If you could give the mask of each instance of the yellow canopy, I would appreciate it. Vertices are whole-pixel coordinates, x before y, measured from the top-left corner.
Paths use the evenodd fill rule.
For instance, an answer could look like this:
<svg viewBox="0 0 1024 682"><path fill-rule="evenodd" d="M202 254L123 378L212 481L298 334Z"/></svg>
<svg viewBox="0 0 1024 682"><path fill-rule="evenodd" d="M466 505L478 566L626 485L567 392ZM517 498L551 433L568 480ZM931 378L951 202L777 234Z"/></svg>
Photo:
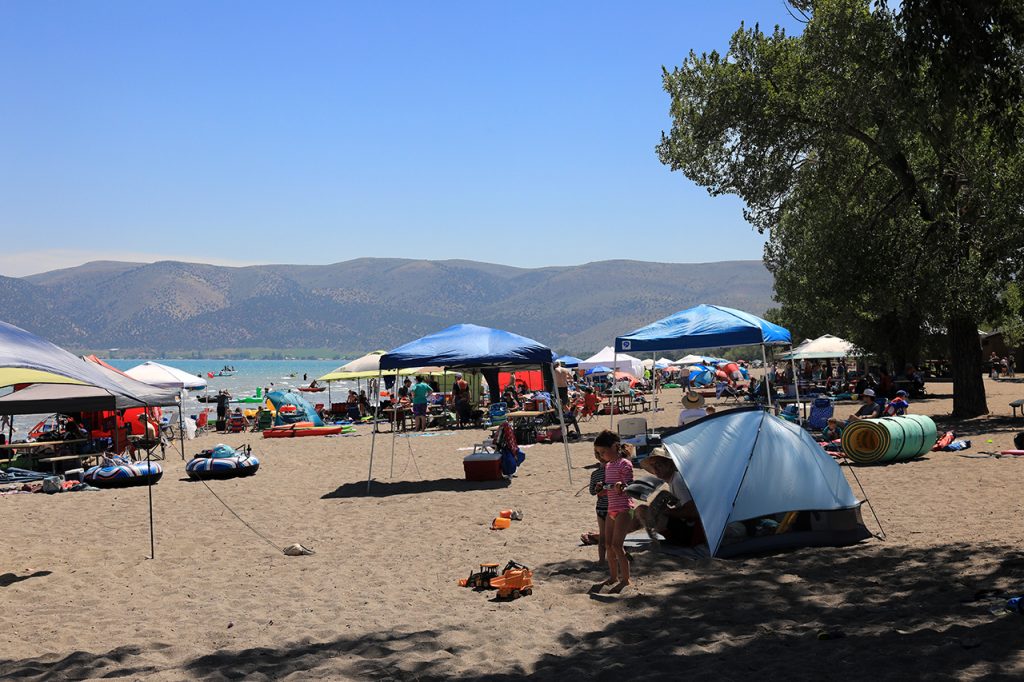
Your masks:
<svg viewBox="0 0 1024 682"><path fill-rule="evenodd" d="M83 385L81 381L57 374L40 370L14 367L0 367L0 388L20 384L42 383L53 384L70 384Z"/></svg>

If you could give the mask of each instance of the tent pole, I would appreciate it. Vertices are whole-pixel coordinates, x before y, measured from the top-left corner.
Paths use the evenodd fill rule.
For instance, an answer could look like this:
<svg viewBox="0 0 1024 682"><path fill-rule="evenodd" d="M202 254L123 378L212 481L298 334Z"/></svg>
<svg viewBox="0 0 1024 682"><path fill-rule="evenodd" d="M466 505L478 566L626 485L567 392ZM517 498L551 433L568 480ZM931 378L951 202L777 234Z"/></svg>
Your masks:
<svg viewBox="0 0 1024 682"><path fill-rule="evenodd" d="M766 388L766 398L768 402L768 410L772 409L773 400L772 399L772 390L769 378L769 372L767 360L765 344L761 343L763 363L764 375L764 381Z"/></svg>
<svg viewBox="0 0 1024 682"><path fill-rule="evenodd" d="M182 388L179 397L179 436L181 452L181 458L183 462L185 459L185 448L184 444L185 436L183 411L186 391Z"/></svg>
<svg viewBox="0 0 1024 682"><path fill-rule="evenodd" d="M570 485L572 485L571 462L570 452L568 444L568 437L564 416L564 409L562 405L558 388L554 375L554 364L548 365L552 378L552 385L556 388L553 396L559 418L560 425L566 460L568 478Z"/></svg>
<svg viewBox="0 0 1024 682"><path fill-rule="evenodd" d="M151 553L150 559L155 560L155 543L154 520L152 489L151 448L147 448L147 482L148 500L149 522ZM144 404L144 414L148 416L148 405Z"/></svg>
<svg viewBox="0 0 1024 682"><path fill-rule="evenodd" d="M397 412L396 415L396 420L392 427L392 442L391 447L390 470L389 479L393 479L394 461L396 442L397 436L395 432L395 428L397 425ZM399 378L399 371L396 369L394 385L397 386ZM404 416L403 418L403 425L404 423Z"/></svg>
<svg viewBox="0 0 1024 682"><path fill-rule="evenodd" d="M613 350L613 363L611 377L610 404L609 405L609 430L614 429L615 397L615 391L616 379L615 374L617 367L617 350Z"/></svg>
<svg viewBox="0 0 1024 682"><path fill-rule="evenodd" d="M367 494L369 494L372 477L372 471L374 452L375 441L378 429L378 423L377 419L379 415L380 406L380 402L378 399L375 411L375 416L372 433L371 434L371 446L370 459L367 483ZM378 377L380 377L382 371L379 369Z"/></svg>
<svg viewBox="0 0 1024 682"><path fill-rule="evenodd" d="M654 393L653 404L653 411L656 416L658 409L657 372L656 365L656 352L652 350L651 359L652 357L651 378L651 389Z"/></svg>
<svg viewBox="0 0 1024 682"><path fill-rule="evenodd" d="M799 387L799 377L795 363L795 359L793 356L793 347L791 343L790 348L790 358L794 376L794 387L796 400L798 424L802 425L802 411L800 402Z"/></svg>

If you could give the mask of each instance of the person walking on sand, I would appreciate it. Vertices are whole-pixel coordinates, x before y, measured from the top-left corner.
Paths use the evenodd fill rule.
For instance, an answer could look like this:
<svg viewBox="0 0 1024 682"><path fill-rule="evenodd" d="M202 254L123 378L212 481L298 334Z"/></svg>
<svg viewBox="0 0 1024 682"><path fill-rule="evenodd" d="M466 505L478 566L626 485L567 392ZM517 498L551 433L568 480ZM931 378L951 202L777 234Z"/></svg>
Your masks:
<svg viewBox="0 0 1024 682"><path fill-rule="evenodd" d="M599 464L591 474L589 491L591 495L596 496L596 513L599 531L597 539L598 551L598 565L606 564L606 549L607 545L606 524L608 513L608 499L605 487L605 463L595 447L595 457ZM593 544L594 539L590 533L586 533L581 539L586 544Z"/></svg>

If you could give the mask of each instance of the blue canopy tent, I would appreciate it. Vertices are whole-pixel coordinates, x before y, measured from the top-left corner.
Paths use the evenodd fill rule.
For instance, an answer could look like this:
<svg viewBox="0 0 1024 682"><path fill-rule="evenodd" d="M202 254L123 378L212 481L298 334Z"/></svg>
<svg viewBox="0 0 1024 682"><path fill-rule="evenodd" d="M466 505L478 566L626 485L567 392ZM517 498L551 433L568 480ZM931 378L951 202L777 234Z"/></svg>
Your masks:
<svg viewBox="0 0 1024 682"><path fill-rule="evenodd" d="M546 371L553 382L552 366L556 356L548 347L534 340L510 332L469 324L458 324L395 348L382 356L378 378L386 371L428 366L439 366L448 369L481 370L492 389L498 385L497 376L499 369L536 367ZM557 391L553 391L552 396L560 421L569 479L571 484L571 462L562 407ZM368 492L370 487L377 429L375 425L371 441L370 468L367 483ZM393 466L395 435L393 431L392 444L392 462Z"/></svg>
<svg viewBox="0 0 1024 682"><path fill-rule="evenodd" d="M616 353L653 352L746 345L760 345L767 368L766 345L792 345L791 334L787 329L744 311L717 305L702 304L692 308L681 311L622 336L616 338L614 348Z"/></svg>
<svg viewBox="0 0 1024 682"><path fill-rule="evenodd" d="M582 360L576 357L568 355L564 355L556 358L557 361L562 363L565 367L570 368L574 368L578 366Z"/></svg>

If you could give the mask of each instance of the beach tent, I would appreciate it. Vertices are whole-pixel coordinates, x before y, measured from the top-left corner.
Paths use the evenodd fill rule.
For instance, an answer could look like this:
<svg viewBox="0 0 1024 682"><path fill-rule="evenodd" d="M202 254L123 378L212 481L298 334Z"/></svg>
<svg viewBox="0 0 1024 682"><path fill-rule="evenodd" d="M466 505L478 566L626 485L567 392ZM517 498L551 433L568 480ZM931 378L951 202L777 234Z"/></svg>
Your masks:
<svg viewBox="0 0 1024 682"><path fill-rule="evenodd" d="M539 368L546 371L553 385L553 365L555 354L546 346L534 340L509 332L471 324L458 324L403 345L388 352L380 359L380 374L429 365L444 367L450 370L481 370L494 397L500 389L498 378L499 370ZM571 462L562 408L557 390L551 394L560 422L568 475L571 484ZM368 492L372 479L372 470L377 428L371 438L370 469L367 482ZM394 456L394 442L397 434L392 432L392 467Z"/></svg>
<svg viewBox="0 0 1024 682"><path fill-rule="evenodd" d="M318 381L352 380L374 378L378 376L380 365L380 359L386 351L376 350L349 362L320 377Z"/></svg>
<svg viewBox="0 0 1024 682"><path fill-rule="evenodd" d="M64 395L61 400L80 400L80 404L94 406L100 404L115 407L118 399L139 407L148 407L143 399L133 395L121 385L113 381L95 365L25 330L5 322L0 322L0 388L17 386L21 384L70 385L101 390L109 395L107 399L100 398L98 392L84 391L75 396ZM155 557L155 542L152 500L152 489L149 485L149 507L151 558ZM61 406L69 411L78 411L82 408L69 409L73 402L64 402ZM57 404L51 393L47 400ZM22 400L24 395L10 401Z"/></svg>
<svg viewBox="0 0 1024 682"><path fill-rule="evenodd" d="M50 384L78 384L99 387L112 395L124 395L129 398L134 398L120 386L112 382L94 366L71 353L27 331L4 322L0 322L0 387L37 383ZM142 404L141 400L135 404Z"/></svg>
<svg viewBox="0 0 1024 682"><path fill-rule="evenodd" d="M622 336L616 337L614 349L616 353L645 351L652 352L746 345L760 345L766 366L767 362L765 347L769 345L792 345L791 334L787 329L744 311L717 305L702 304L691 308L681 311Z"/></svg>
<svg viewBox="0 0 1024 682"><path fill-rule="evenodd" d="M174 388L153 386L133 378L124 372L110 365L93 354L82 357L86 362L94 364L109 379L143 401L147 406L166 407L178 405L180 396L179 391ZM129 406L122 404L118 404L119 409Z"/></svg>
<svg viewBox="0 0 1024 682"><path fill-rule="evenodd" d="M689 354L682 358L671 363L672 365L679 366L686 366L715 363L717 359L710 356L705 356Z"/></svg>
<svg viewBox="0 0 1024 682"><path fill-rule="evenodd" d="M176 368L154 362L149 361L124 371L128 376L142 382L156 387L192 390L201 390L207 388L207 383L204 378L195 376Z"/></svg>
<svg viewBox="0 0 1024 682"><path fill-rule="evenodd" d="M322 427L324 423L313 406L298 393L282 391L271 391L266 394L266 398L272 405L275 411L274 424L278 426L286 425L298 422L311 422L313 426Z"/></svg>
<svg viewBox="0 0 1024 682"><path fill-rule="evenodd" d="M838 546L855 543L870 536L860 516L860 505L838 465L805 430L755 407L750 407L716 413L664 434L662 441L687 485L701 518L711 555L722 556L769 551L798 546ZM809 523L802 526L797 524L788 532L741 540L734 544L723 543L727 524L788 512L812 512Z"/></svg>
<svg viewBox="0 0 1024 682"><path fill-rule="evenodd" d="M617 353L613 347L608 346L592 356L580 362L578 368L584 370L602 366L619 371L624 371L638 377L643 375L643 365L640 359L623 353Z"/></svg>
<svg viewBox="0 0 1024 682"><path fill-rule="evenodd" d="M815 339L808 339L788 352L780 356L783 360L799 360L836 359L863 354L852 343L841 338L826 334Z"/></svg>

